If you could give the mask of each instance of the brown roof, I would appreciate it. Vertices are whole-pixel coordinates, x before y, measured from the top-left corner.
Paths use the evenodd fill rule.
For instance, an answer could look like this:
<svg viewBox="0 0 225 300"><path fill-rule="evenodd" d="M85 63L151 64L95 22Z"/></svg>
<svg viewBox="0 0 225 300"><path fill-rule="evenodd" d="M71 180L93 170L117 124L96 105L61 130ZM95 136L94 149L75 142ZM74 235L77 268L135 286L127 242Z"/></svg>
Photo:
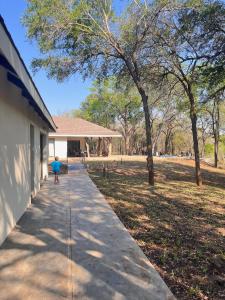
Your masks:
<svg viewBox="0 0 225 300"><path fill-rule="evenodd" d="M49 136L57 136L88 137L121 137L121 134L115 131L111 130L90 122L80 118L78 118L62 117L54 116L53 119L57 127L57 129L55 133L50 133Z"/></svg>

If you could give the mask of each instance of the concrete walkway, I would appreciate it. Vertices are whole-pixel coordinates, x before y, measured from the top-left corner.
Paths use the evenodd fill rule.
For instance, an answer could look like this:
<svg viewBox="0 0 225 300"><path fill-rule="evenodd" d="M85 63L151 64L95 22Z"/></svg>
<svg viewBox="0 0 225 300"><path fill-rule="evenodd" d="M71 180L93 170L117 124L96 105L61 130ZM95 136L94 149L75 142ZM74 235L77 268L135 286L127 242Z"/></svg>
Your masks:
<svg viewBox="0 0 225 300"><path fill-rule="evenodd" d="M81 166L77 165L69 175L62 176L60 185L54 185L51 177L45 184L30 208L26 212L19 222L17 227L10 235L0 249L0 300L40 300L77 299L120 300L124 299L137 300L155 300L174 299L172 294L117 217Z"/></svg>

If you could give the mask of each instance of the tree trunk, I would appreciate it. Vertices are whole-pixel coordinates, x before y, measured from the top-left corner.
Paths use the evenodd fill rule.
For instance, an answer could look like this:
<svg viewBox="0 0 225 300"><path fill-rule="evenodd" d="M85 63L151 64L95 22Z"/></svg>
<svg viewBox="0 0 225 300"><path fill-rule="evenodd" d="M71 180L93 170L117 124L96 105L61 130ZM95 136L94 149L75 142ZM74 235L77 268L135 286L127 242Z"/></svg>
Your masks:
<svg viewBox="0 0 225 300"><path fill-rule="evenodd" d="M214 140L214 167L217 168L218 168L218 140L217 133L215 133Z"/></svg>
<svg viewBox="0 0 225 300"><path fill-rule="evenodd" d="M205 158L205 147L206 141L205 137L202 137L202 150L201 154L202 158Z"/></svg>
<svg viewBox="0 0 225 300"><path fill-rule="evenodd" d="M188 96L189 96L190 104L190 115L192 126L193 144L194 148L195 160L195 168L196 182L198 186L201 186L202 184L202 180L200 167L200 163L199 146L198 142L197 123L197 117L195 103L194 97L192 93L190 92Z"/></svg>
<svg viewBox="0 0 225 300"><path fill-rule="evenodd" d="M139 89L139 91L141 95L143 106L145 118L146 139L147 143L147 162L148 174L149 184L153 186L154 186L154 165L153 160L152 145L151 126L149 110L148 103L148 97L143 89Z"/></svg>
<svg viewBox="0 0 225 300"><path fill-rule="evenodd" d="M124 140L125 154L128 155L129 153L129 137L126 135L125 134Z"/></svg>
<svg viewBox="0 0 225 300"><path fill-rule="evenodd" d="M157 141L154 141L152 144L152 152L154 155L157 151L157 147L158 149L157 145Z"/></svg>
<svg viewBox="0 0 225 300"><path fill-rule="evenodd" d="M129 153L129 141L128 130L128 126L127 117L125 113L124 124L124 138L125 154L128 155Z"/></svg>
<svg viewBox="0 0 225 300"><path fill-rule="evenodd" d="M147 146L147 157L148 179L150 185L154 186L154 165L153 161L152 144L152 139L151 126L149 109L148 102L148 97L145 92L140 82L140 78L138 72L137 62L133 56L133 61L130 60L125 57L123 51L119 51L119 54L122 55L122 56L130 74L131 75L136 86L138 90L142 100L145 119L146 140Z"/></svg>
<svg viewBox="0 0 225 300"><path fill-rule="evenodd" d="M174 139L174 135L172 135L171 142L171 147L172 155L175 155L175 150Z"/></svg>
<svg viewBox="0 0 225 300"><path fill-rule="evenodd" d="M107 138L103 138L102 141L102 155L106 157L107 155L108 157L108 143Z"/></svg>
<svg viewBox="0 0 225 300"><path fill-rule="evenodd" d="M170 150L171 138L171 132L169 129L166 133L165 142L165 154L170 154Z"/></svg>
<svg viewBox="0 0 225 300"><path fill-rule="evenodd" d="M163 125L163 123L162 123L158 125L158 128L155 135L155 138L151 139L153 140L152 145L152 152L154 155L157 151L158 147L158 141L162 131ZM153 127L153 124L152 125ZM152 134L153 136L153 133Z"/></svg>
<svg viewBox="0 0 225 300"><path fill-rule="evenodd" d="M215 99L215 105L214 103L215 111L215 118L214 135L214 164L215 168L218 168L218 160L219 144L219 120L220 122L219 105L218 103Z"/></svg>
<svg viewBox="0 0 225 300"><path fill-rule="evenodd" d="M100 138L98 138L97 151L97 156L100 156L101 154L101 147L102 139Z"/></svg>

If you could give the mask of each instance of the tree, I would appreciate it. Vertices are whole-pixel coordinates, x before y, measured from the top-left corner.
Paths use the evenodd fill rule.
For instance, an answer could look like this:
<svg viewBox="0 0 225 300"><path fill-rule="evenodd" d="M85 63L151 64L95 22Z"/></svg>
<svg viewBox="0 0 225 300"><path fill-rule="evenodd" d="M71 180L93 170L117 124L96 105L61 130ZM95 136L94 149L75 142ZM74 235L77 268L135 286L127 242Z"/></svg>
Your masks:
<svg viewBox="0 0 225 300"><path fill-rule="evenodd" d="M212 123L211 118L208 112L208 107L205 106L207 105L203 105L199 113L198 122L198 128L200 132L202 144L201 155L201 157L205 158L205 151L206 143L207 139L211 136L211 131Z"/></svg>
<svg viewBox="0 0 225 300"><path fill-rule="evenodd" d="M154 115L152 122L155 126L153 128L153 149L157 149L157 144L160 136L163 132L165 135L165 153L168 154L172 148L172 143L173 131L177 125L176 122L177 116L179 115L179 111L177 106L177 102L181 100L180 99L179 91L173 87L170 82L164 82L163 87L159 87L159 91L158 93L160 102L156 103L154 101L154 105L150 105L156 113L151 113L152 117Z"/></svg>
<svg viewBox="0 0 225 300"><path fill-rule="evenodd" d="M124 140L125 154L130 154L133 150L133 146L135 133L139 125L143 118L143 113L141 107L141 101L139 96L134 88L127 88L123 86L116 84L115 78L111 78L109 79L95 82L94 85L91 89L91 94L89 94L85 100L81 105L81 116L86 119L94 122L98 124L109 128L117 126L119 131L121 131Z"/></svg>
<svg viewBox="0 0 225 300"><path fill-rule="evenodd" d="M124 138L125 154L132 154L133 150L135 134L143 118L143 113L141 107L141 102L140 97L133 89L127 90L120 88L119 90L115 90L113 94L112 101L116 119L119 123L121 128L121 132Z"/></svg>
<svg viewBox="0 0 225 300"><path fill-rule="evenodd" d="M46 1L32 0L28 0L28 6L24 18L24 23L28 30L28 38L35 38L44 57L33 61L33 65L34 69L41 67L48 69L49 76L62 80L71 75L77 72L82 73L84 77L91 76L103 77L109 75L116 75L127 74L135 85L141 97L144 113L147 145L149 184L154 185L154 171L152 149L151 127L148 103L148 96L145 81L145 75L148 68L149 62L147 58L148 54L150 29L160 9L163 9L164 4L156 6L151 5L146 1L129 1L124 12L117 16L110 0L88 0L72 1L50 0Z"/></svg>
<svg viewBox="0 0 225 300"><path fill-rule="evenodd" d="M112 127L113 124L115 124L115 113L112 101L113 93L109 80L104 80L100 81L95 81L90 91L91 92L87 97L81 104L81 109L80 107L82 117L87 120L108 128Z"/></svg>
<svg viewBox="0 0 225 300"><path fill-rule="evenodd" d="M63 80L67 77L77 72L82 73L84 77L91 76L102 78L109 76L126 77L135 85L141 97L145 120L145 124L147 151L147 161L150 185L154 185L154 170L152 148L152 125L148 100L151 93L148 88L149 82L157 82L157 78L168 76L172 76L181 85L189 100L189 106L192 129L195 157L196 181L199 186L202 182L200 168L200 164L197 125L198 100L196 96L197 91L199 70L203 70L212 79L215 75L218 80L223 76L225 56L224 45L224 19L225 14L224 3L219 1L168 1L128 0L124 11L118 15L113 7L113 1L107 0L48 0L44 1L34 0L28 0L28 7L24 18L24 22L28 29L28 37L35 38L44 57L32 61L34 69L41 67L46 68L50 77L55 77L59 80Z"/></svg>
<svg viewBox="0 0 225 300"><path fill-rule="evenodd" d="M207 102L207 112L209 113L211 120L211 129L214 141L214 165L216 169L218 167L218 163L219 157L218 159L219 147L220 136L221 124L221 114L222 102L224 99L223 95L216 94L211 100Z"/></svg>
<svg viewBox="0 0 225 300"><path fill-rule="evenodd" d="M169 75L174 77L182 87L189 101L190 119L191 119L194 150L195 156L196 184L201 186L202 182L200 167L200 161L198 137L197 125L198 103L197 91L199 70L205 70L205 66L211 65L212 69L206 68L210 77L214 72L221 75L221 68L224 69L223 63L224 61L224 24L225 12L224 3L217 1L208 2L206 1L198 1L194 5L187 1L177 9L173 6L167 10L160 11L154 30L153 36L155 43L155 52L153 55L157 64L157 69L164 77Z"/></svg>

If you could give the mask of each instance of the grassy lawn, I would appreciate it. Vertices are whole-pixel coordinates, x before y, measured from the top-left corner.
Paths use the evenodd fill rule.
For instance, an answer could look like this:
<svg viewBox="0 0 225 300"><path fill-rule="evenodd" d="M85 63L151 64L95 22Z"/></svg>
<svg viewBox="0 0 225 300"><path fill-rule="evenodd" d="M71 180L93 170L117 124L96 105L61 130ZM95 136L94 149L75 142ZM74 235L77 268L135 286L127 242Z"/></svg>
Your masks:
<svg viewBox="0 0 225 300"><path fill-rule="evenodd" d="M206 166L202 166L204 186L199 189L194 182L194 161L178 159L155 159L156 185L153 189L147 185L147 175L144 158L134 158L128 160L124 159L123 163L109 163L109 166L114 165L113 169L109 171L109 177L104 179L97 160L88 162L90 176L109 202L118 216L166 282L178 299L225 299L225 170L219 170Z"/></svg>

